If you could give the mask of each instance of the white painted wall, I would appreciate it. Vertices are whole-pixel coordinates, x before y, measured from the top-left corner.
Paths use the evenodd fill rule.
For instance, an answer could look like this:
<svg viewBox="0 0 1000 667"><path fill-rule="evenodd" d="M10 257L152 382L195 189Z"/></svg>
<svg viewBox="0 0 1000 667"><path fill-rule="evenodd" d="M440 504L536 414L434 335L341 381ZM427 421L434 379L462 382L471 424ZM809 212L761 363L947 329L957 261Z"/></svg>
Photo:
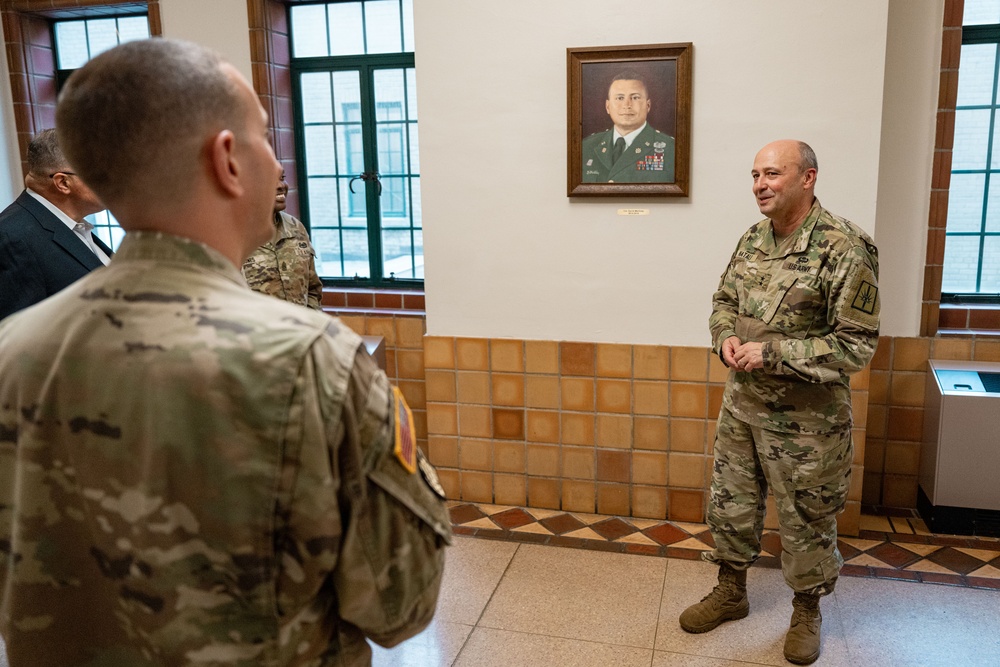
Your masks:
<svg viewBox="0 0 1000 667"><path fill-rule="evenodd" d="M757 149L774 138L801 138L814 146L820 159L818 195L825 206L872 232L876 225L888 0L771 1L766 6L734 0L636 0L629 4L630 19L622 20L621 6L601 0L545 2L457 3L446 0L420 0L415 7L428 327L430 334L708 346L709 299L741 233L760 218L750 191L750 168ZM566 198L566 47L684 42L694 42L691 197L677 200L571 199ZM649 208L649 217L623 218L615 214L623 206Z"/></svg>
<svg viewBox="0 0 1000 667"><path fill-rule="evenodd" d="M2 30L0 30L0 120L2 131L0 135L0 211L23 190L23 177L18 146L15 121L5 40Z"/></svg>
<svg viewBox="0 0 1000 667"><path fill-rule="evenodd" d="M915 336L919 334L929 211L929 200L936 125L944 0L913 2L906 0L890 0L884 93L876 236L880 257L880 286L882 297L882 334L896 336Z"/></svg>
<svg viewBox="0 0 1000 667"><path fill-rule="evenodd" d="M213 48L236 67L248 81L252 80L247 4L245 0L212 0L208 2L201 0L160 0L161 21L164 37L188 40Z"/></svg>

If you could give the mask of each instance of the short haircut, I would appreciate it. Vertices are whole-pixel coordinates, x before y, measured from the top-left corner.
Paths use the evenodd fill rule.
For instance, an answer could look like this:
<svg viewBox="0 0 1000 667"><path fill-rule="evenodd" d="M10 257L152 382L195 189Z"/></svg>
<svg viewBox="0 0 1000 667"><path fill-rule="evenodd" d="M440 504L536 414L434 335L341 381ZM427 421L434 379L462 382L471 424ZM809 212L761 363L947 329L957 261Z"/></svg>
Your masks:
<svg viewBox="0 0 1000 667"><path fill-rule="evenodd" d="M198 177L200 154L207 139L226 128L240 135L246 124L246 102L235 83L222 67L223 61L215 52L194 43L158 38L125 43L95 57L71 75L59 97L56 114L59 139L67 158L86 183L110 206L127 200L161 204L183 199Z"/></svg>
<svg viewBox="0 0 1000 667"><path fill-rule="evenodd" d="M32 138L27 149L27 165L29 173L41 176L48 176L54 172L66 170L67 166L67 161L59 145L57 133L53 127L41 131Z"/></svg>
<svg viewBox="0 0 1000 667"><path fill-rule="evenodd" d="M804 172L810 169L816 169L818 172L818 164L816 155L814 151L806 142L798 141L800 156L800 172Z"/></svg>
<svg viewBox="0 0 1000 667"><path fill-rule="evenodd" d="M613 77L608 86L608 97L610 100L610 87L615 81L624 80L635 80L640 82L646 92L646 96L649 97L649 88L645 78L635 70L623 70Z"/></svg>

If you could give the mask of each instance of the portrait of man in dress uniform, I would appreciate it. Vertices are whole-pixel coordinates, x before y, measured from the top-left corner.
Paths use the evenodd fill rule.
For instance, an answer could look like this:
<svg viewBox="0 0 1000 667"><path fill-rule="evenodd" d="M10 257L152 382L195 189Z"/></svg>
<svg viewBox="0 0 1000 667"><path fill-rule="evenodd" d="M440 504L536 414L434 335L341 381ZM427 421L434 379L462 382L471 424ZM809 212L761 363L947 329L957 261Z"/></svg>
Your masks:
<svg viewBox="0 0 1000 667"><path fill-rule="evenodd" d="M674 103L656 96L662 86L652 87L649 75L634 68L625 68L616 72L606 87L603 105L605 116L602 121L606 128L589 134L582 141L582 183L672 183L675 179L675 137L650 123L653 117L666 118ZM599 102L585 97L584 104L589 107L592 117Z"/></svg>

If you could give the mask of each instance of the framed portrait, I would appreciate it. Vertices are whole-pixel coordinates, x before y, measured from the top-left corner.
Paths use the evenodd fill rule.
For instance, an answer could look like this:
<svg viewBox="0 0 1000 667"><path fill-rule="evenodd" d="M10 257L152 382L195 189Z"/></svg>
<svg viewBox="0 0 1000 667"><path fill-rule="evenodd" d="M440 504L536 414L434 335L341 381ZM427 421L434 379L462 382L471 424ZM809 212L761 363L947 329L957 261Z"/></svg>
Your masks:
<svg viewBox="0 0 1000 667"><path fill-rule="evenodd" d="M662 196L683 197L689 195L691 79L692 43L581 48L567 48L568 127L567 196Z"/></svg>

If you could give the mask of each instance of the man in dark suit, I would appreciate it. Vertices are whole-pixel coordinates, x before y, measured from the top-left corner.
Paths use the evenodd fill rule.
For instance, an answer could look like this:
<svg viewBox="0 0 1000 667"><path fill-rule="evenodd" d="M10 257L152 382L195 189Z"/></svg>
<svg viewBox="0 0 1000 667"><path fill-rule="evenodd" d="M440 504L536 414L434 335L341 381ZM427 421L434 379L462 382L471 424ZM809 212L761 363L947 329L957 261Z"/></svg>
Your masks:
<svg viewBox="0 0 1000 667"><path fill-rule="evenodd" d="M582 142L582 181L586 183L670 183L674 181L675 142L673 137L655 129L645 121L652 105L646 83L639 74L633 71L623 71L611 81L605 106L614 128L590 135Z"/></svg>
<svg viewBox="0 0 1000 667"><path fill-rule="evenodd" d="M68 165L58 145L54 128L41 131L28 146L26 188L13 203L0 213L0 319L40 301L57 292L108 261L112 251L91 232L92 226L84 218L105 208L99 199Z"/></svg>

